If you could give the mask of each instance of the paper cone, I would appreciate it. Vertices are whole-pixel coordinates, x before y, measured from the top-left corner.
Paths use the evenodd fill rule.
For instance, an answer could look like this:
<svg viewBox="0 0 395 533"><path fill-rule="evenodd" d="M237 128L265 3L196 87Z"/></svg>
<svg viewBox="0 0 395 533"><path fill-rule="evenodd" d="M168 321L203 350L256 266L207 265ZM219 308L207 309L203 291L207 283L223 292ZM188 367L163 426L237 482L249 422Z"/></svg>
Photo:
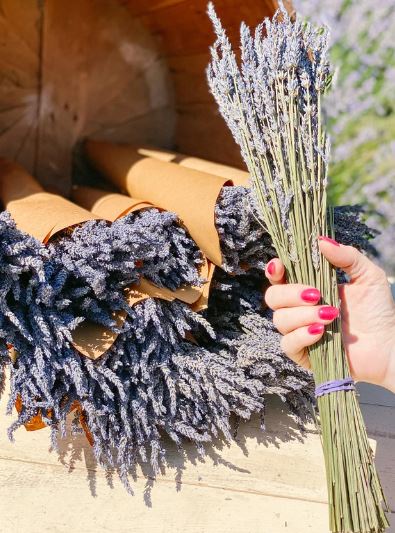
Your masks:
<svg viewBox="0 0 395 533"><path fill-rule="evenodd" d="M93 213L106 219L112 221L119 219L131 212L137 211L142 209L155 207L151 203L138 199L116 193L112 193L101 189L83 186L73 187L72 194L72 198L77 204Z"/></svg>
<svg viewBox="0 0 395 533"><path fill-rule="evenodd" d="M110 181L122 191L133 197L142 198L166 210L176 212L203 253L216 265L221 266L222 262L219 237L215 225L215 207L220 192L223 186L232 184L231 180L166 162L140 155L134 149L127 146L95 141L86 141L86 152L93 163Z"/></svg>
<svg viewBox="0 0 395 533"><path fill-rule="evenodd" d="M73 199L76 203L102 217L112 221L127 215L128 213L137 211L141 209L156 207L152 204L139 199L90 187L74 187L72 195ZM164 288L160 288L150 283L150 296L171 300L178 299L193 306L196 311L201 310L206 308L212 275L207 259L203 256L203 263L199 272L200 276L207 281L201 287L185 285L174 291ZM143 283L149 284L148 280L142 280L139 288L143 288Z"/></svg>
<svg viewBox="0 0 395 533"><path fill-rule="evenodd" d="M215 265L209 261L207 263L208 268L208 272L205 278L207 281L203 287L203 291L200 297L191 307L193 311L198 312L207 309L211 285L213 277L215 270Z"/></svg>
<svg viewBox="0 0 395 533"><path fill-rule="evenodd" d="M232 181L234 185L249 187L249 173L234 167L183 154L165 149L146 146L134 146L134 148L140 155L156 159L167 162L172 162L182 166L225 178Z"/></svg>
<svg viewBox="0 0 395 533"><path fill-rule="evenodd" d="M83 429L90 445L93 446L93 438L90 432L86 421L86 417L84 412L79 402L78 401L74 401L70 409L70 413L75 410L77 410L81 426ZM24 424L26 431L36 431L42 429L48 426L44 422L42 416L42 412L39 408L37 415L33 416L29 421ZM19 414L21 412L23 407L21 398L18 394L15 404L15 408ZM50 408L47 412L47 417L52 418L52 411Z"/></svg>
<svg viewBox="0 0 395 533"><path fill-rule="evenodd" d="M58 195L45 192L41 185L19 165L4 159L0 159L0 199L5 207L10 213L19 229L46 243L58 232L90 220L101 219L95 215Z"/></svg>
<svg viewBox="0 0 395 533"><path fill-rule="evenodd" d="M39 410L37 415L33 416L29 421L24 424L26 431L35 431L47 427L42 418L41 410ZM23 408L21 397L18 395L15 402L15 408L19 414L22 410L22 406ZM51 416L51 411L47 411L47 416Z"/></svg>
<svg viewBox="0 0 395 533"><path fill-rule="evenodd" d="M0 158L0 199L15 221L18 228L45 243L58 232L90 220L98 220L100 217L55 194L46 193L38 182L21 167L15 163ZM118 336L103 326L85 321L77 327L72 336L74 347L83 355L92 359L97 359L106 352Z"/></svg>

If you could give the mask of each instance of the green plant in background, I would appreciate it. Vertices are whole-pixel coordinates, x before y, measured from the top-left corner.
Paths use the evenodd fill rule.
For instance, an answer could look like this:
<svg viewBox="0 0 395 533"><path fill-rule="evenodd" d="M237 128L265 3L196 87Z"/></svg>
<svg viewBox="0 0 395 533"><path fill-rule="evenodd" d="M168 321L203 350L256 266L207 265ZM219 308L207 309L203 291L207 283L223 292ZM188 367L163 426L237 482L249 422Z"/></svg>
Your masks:
<svg viewBox="0 0 395 533"><path fill-rule="evenodd" d="M395 275L395 170L395 52L393 43L395 32L395 2L391 0L376 2L369 0L294 0L294 6L297 12L319 24L327 24L331 29L331 59L336 68L332 89L323 105L332 142L329 198L334 203L362 202L380 214L371 216L370 222L383 232L377 240L377 245L382 255L381 264L389 274Z"/></svg>

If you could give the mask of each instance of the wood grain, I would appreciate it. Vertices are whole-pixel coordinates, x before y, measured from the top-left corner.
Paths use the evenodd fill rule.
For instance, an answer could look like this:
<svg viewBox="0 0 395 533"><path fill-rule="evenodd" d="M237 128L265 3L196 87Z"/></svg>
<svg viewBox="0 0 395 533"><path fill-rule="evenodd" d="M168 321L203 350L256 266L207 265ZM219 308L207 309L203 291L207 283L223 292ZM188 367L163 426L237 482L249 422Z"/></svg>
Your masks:
<svg viewBox="0 0 395 533"><path fill-rule="evenodd" d="M3 430L0 436L0 512L6 517L11 528L6 532L25 531L27 515L33 528L28 531L94 531L98 532L117 531L156 531L165 533L187 531L203 533L232 532L255 533L262 530L272 533L283 532L327 531L327 515L325 477L319 437L311 425L303 436L281 403L271 399L266 420L267 431L263 434L256 418L242 424L238 433L237 442L227 447L218 441L208 449L208 457L203 461L198 459L192 448L187 445L183 456L168 442L168 467L154 482L150 468L136 469L136 479L133 483L134 497L128 496L117 479L113 479L114 489L109 488L103 471L96 466L91 449L83 437L61 443L61 462L56 454L48 451L49 441L48 428L31 434L23 429L17 432L15 445L6 439L4 429L10 422L3 414L0 418L0 426ZM395 408L363 404L364 417L376 450L376 460L392 510L395 511L395 459L393 451L395 439ZM13 504L17 492L19 505Z"/></svg>
<svg viewBox="0 0 395 533"><path fill-rule="evenodd" d="M171 84L166 64L157 49L157 45L148 30L124 6L111 0L71 0L67 2L28 0L0 0L0 153L21 163L44 184L65 194L69 192L71 182L73 149L80 140L89 135L115 141L148 142L169 147L173 140L175 116Z"/></svg>
<svg viewBox="0 0 395 533"><path fill-rule="evenodd" d="M238 148L235 144L222 118L217 116L217 109L208 90L205 74L205 70L209 60L209 47L214 41L212 26L206 13L207 4L206 0L168 0L148 2L128 0L126 4L134 16L138 16L155 37L168 62L174 86L177 114L177 121L175 143L179 151L215 161L242 167L241 159ZM273 0L216 0L215 5L218 13L236 50L238 49L240 21L244 20L248 25L255 26L267 16L272 16L278 4Z"/></svg>

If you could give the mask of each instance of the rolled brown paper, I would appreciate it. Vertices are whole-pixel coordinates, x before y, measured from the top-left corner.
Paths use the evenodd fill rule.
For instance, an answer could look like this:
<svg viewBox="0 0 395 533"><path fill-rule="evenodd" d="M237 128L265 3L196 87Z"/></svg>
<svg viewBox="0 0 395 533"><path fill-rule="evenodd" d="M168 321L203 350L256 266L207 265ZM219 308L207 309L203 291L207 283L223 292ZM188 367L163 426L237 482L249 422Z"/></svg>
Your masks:
<svg viewBox="0 0 395 533"><path fill-rule="evenodd" d="M75 202L83 207L104 218L113 221L123 217L129 213L148 208L156 207L151 203L125 195L114 193L91 187L80 186L73 188L72 197ZM174 291L166 288L160 288L150 283L150 295L154 297L172 300L177 299L193 306L195 311L199 311L207 308L210 284L212 279L212 266L203 255L203 263L200 269L200 276L207 281L200 287L185 285ZM148 280L141 280L140 289L144 283L148 284Z"/></svg>
<svg viewBox="0 0 395 533"><path fill-rule="evenodd" d="M127 192L131 197L142 198L168 211L176 212L182 222L187 228L191 236L210 261L221 267L222 261L219 238L215 225L215 208L221 189L226 185L233 185L232 181L225 178L183 167L171 162L167 162L141 155L128 145L117 145L109 143L88 140L85 147L87 154L98 170L123 192Z"/></svg>
<svg viewBox="0 0 395 533"><path fill-rule="evenodd" d="M93 438L88 427L85 414L82 409L81 405L78 401L74 401L70 409L70 413L75 410L76 410L79 417L80 423L84 431L88 441L91 446L93 446ZM29 420L24 424L26 431L35 431L43 429L47 426L44 421L42 415L42 410L38 408L37 414L35 415ZM16 399L15 407L19 414L22 410L23 406L22 401L20 396L18 395ZM53 410L49 409L46 415L48 418L52 418L52 411Z"/></svg>
<svg viewBox="0 0 395 533"><path fill-rule="evenodd" d="M125 216L129 213L143 209L155 207L152 203L137 199L124 195L110 192L100 189L84 186L75 186L72 191L72 199L79 205L97 215L111 221L114 221Z"/></svg>
<svg viewBox="0 0 395 533"><path fill-rule="evenodd" d="M41 185L18 164L4 159L0 159L0 198L4 206L10 213L18 228L45 243L49 241L56 233L87 221L101 218L58 195L45 192Z"/></svg>
<svg viewBox="0 0 395 533"><path fill-rule="evenodd" d="M149 281L141 277L139 283L134 284L125 289L125 299L130 306L135 305L144 300L150 298L155 298L167 301L174 301L176 298L174 292L167 289L159 288ZM87 322L84 329L77 328L73 333L73 345L79 350L84 349L83 353L92 359L98 359L98 348L97 329L95 324ZM109 330L105 330L105 332L103 327L103 334L99 340L100 352L105 353L114 343L119 334ZM202 294L199 299L193 305L193 310L200 310L200 306L207 305L208 296ZM121 327L126 318L126 310L113 315L118 327ZM212 276L210 271L207 276Z"/></svg>
<svg viewBox="0 0 395 533"><path fill-rule="evenodd" d="M248 172L239 169L231 166L176 152L165 149L146 146L135 146L134 149L141 155L168 162L172 162L182 166L222 177L233 181L234 185L249 187L249 176Z"/></svg>
<svg viewBox="0 0 395 533"><path fill-rule="evenodd" d="M58 232L67 228L92 220L102 218L57 195L45 192L39 183L19 165L4 159L0 159L0 199L13 218L18 228L45 243ZM118 336L101 325L84 320L72 333L74 347L83 355L92 359L97 359L107 351ZM116 319L123 320L125 319L121 316Z"/></svg>

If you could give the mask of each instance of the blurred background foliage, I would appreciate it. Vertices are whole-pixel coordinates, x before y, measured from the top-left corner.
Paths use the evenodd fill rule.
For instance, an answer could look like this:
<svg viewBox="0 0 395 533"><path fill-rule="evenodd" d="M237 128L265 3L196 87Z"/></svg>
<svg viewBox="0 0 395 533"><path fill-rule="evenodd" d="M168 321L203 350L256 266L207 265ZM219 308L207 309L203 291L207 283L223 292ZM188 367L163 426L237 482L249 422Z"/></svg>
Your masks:
<svg viewBox="0 0 395 533"><path fill-rule="evenodd" d="M294 0L294 6L297 12L315 23L328 25L331 30L331 54L335 72L333 85L325 103L325 112L332 142L332 161L330 169L330 199L333 204L361 203L370 210L369 223L381 231L381 235L375 240L381 255L380 262L389 275L395 276L395 49L395 0L381 0L377 3L370 0Z"/></svg>

